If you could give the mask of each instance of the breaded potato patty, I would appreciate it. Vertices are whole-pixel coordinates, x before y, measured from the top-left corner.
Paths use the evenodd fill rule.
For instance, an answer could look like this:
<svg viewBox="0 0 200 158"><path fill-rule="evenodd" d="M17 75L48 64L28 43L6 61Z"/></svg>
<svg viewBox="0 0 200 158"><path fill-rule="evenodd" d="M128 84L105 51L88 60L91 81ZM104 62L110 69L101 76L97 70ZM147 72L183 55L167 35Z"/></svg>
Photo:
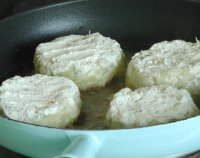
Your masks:
<svg viewBox="0 0 200 158"><path fill-rule="evenodd" d="M154 125L172 122L189 118L195 116L199 114L199 110L193 101L188 91L184 89L178 89L174 87L166 86L152 86L150 87L145 87L137 89L133 91L128 88L124 88L114 95L114 97L110 104L109 110L107 111L105 123L108 128L129 128L149 126Z"/></svg>
<svg viewBox="0 0 200 158"><path fill-rule="evenodd" d="M87 35L71 35L58 38L50 42L45 43L41 43L36 49L34 59L34 63L36 72L43 74L55 76L63 76L67 77L75 82L78 86L80 90L86 90L91 88L102 87L107 83L115 76L120 72L123 67L124 55L120 46L116 41L109 38L105 37L98 33L95 33Z"/></svg>
<svg viewBox="0 0 200 158"><path fill-rule="evenodd" d="M154 85L165 85L174 86L174 87L187 89L191 95L200 95L200 42L194 43L187 42L180 40L169 41L171 42L166 41L155 44L148 50L142 51L133 55L132 59L128 65L126 77L126 82L128 87L133 88L137 88Z"/></svg>
<svg viewBox="0 0 200 158"><path fill-rule="evenodd" d="M16 76L3 82L0 88L0 109L3 110L4 115L11 119L33 124L51 127L63 128L70 125L76 120L79 115L81 108L81 102L80 95L78 87L74 83L74 82L66 78L62 77L54 77L42 75L36 75L26 77L22 77Z"/></svg>

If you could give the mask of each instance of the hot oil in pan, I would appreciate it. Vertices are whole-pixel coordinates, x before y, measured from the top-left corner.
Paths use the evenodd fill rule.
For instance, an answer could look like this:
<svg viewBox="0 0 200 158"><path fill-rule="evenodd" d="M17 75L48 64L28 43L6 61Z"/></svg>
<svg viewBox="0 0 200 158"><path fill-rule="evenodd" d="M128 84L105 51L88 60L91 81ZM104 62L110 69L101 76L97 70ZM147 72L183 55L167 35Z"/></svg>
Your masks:
<svg viewBox="0 0 200 158"><path fill-rule="evenodd" d="M75 124L69 128L78 129L105 129L104 124L105 116L107 111L109 107L110 101L112 100L113 94L114 94L122 88L124 87L124 79L122 78L115 78L114 80L105 87L94 90L90 90L82 92L81 93L81 97L83 105L81 114L79 118Z"/></svg>

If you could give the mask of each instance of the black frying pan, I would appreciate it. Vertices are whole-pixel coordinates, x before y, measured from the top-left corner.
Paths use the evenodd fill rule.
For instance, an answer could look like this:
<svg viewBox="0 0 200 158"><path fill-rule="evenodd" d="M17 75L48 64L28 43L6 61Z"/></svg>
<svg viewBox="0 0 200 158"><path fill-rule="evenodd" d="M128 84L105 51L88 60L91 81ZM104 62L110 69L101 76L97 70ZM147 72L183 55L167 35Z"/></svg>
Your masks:
<svg viewBox="0 0 200 158"><path fill-rule="evenodd" d="M0 46L1 50L0 67L0 78L15 71L17 67L22 65L30 61L32 64L32 59L35 47L42 42L51 40L56 37L64 35L75 34L87 34L89 31L94 32L99 32L106 36L109 36L117 40L125 50L144 49L148 47L154 43L159 42L164 40L181 39L189 41L194 41L195 37L199 37L200 31L200 22L199 18L200 12L200 1L196 0L173 0L165 2L157 0L145 1L141 0L125 1L108 0L106 1L71 1L67 3L61 3L56 5L30 11L0 21Z"/></svg>
<svg viewBox="0 0 200 158"><path fill-rule="evenodd" d="M165 40L182 39L188 41L195 41L195 37L200 38L200 1L196 0L170 0L166 1L154 0L149 1L141 0L134 0L126 1L116 0L94 1L71 1L29 11L0 21L0 78L1 82L10 77L17 75L27 75L27 73L33 66L32 61L35 48L39 43L51 40L55 37L72 34L88 34L88 32L99 32L105 36L108 36L118 41L124 50L130 50L135 51L147 48L154 43ZM169 124L136 129L123 130L95 131L67 130L45 128L12 121L5 118L0 118L0 145L29 156L40 157L54 157L60 155L66 157L79 157L82 153L81 157L128 157L153 157L182 156L200 149L200 118L199 116L187 120ZM84 155L84 150L90 151ZM43 147L41 152L41 144L45 145Z"/></svg>

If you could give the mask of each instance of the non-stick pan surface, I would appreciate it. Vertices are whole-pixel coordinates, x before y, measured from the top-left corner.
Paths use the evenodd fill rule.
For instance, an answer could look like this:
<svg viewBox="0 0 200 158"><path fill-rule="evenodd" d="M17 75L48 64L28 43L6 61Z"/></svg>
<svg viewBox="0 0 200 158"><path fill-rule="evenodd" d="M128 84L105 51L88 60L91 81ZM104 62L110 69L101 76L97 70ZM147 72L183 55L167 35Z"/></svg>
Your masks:
<svg viewBox="0 0 200 158"><path fill-rule="evenodd" d="M195 41L195 38L200 38L200 4L198 0L170 0L166 1L154 0L149 1L141 0L134 0L126 1L116 0L98 1L71 1L26 12L0 21L0 78L1 82L10 77L16 75L25 75L30 67L33 67L32 61L35 48L39 43L47 41L59 36L74 34L88 34L88 32L99 32L105 36L109 36L118 41L124 50L128 50L135 51L147 48L154 43L165 40L182 39L188 41ZM143 128L118 130L91 130L71 130L55 129L35 126L0 118L0 145L20 153L33 157L59 157L59 155L67 157L83 157L88 158L92 157L103 158L108 158L112 157L119 158L124 157L128 158L137 157L154 157L182 156L200 149L200 116L174 123Z"/></svg>

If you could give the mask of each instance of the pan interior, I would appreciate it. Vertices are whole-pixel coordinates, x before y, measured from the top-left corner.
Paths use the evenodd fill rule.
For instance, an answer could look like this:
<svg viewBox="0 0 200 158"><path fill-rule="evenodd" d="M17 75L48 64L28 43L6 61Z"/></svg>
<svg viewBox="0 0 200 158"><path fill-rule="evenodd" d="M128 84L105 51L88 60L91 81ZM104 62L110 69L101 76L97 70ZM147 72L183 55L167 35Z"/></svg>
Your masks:
<svg viewBox="0 0 200 158"><path fill-rule="evenodd" d="M17 15L13 17L0 21L0 49L0 83L5 80L16 75L25 76L35 74L32 61L35 49L39 43L50 41L56 37L74 34L88 34L89 30L91 33L100 32L102 35L111 37L119 42L128 57L132 56L135 52L149 48L153 44L165 40L181 39L194 42L196 38L200 39L200 6L198 1L182 0L173 0L166 1L154 0L150 1L142 0L123 1L117 0L112 0L108 1L78 1L71 3L65 3L58 5L38 9ZM92 90L89 92L82 92L83 108L82 114L76 124L70 128L87 129L104 129L104 122L105 114L107 110L109 101L111 100L113 94L121 88L124 87L124 83L123 79L115 79L105 88L96 90ZM92 110L98 110L93 113ZM91 122L86 125L85 122ZM95 108L97 106L100 108Z"/></svg>

